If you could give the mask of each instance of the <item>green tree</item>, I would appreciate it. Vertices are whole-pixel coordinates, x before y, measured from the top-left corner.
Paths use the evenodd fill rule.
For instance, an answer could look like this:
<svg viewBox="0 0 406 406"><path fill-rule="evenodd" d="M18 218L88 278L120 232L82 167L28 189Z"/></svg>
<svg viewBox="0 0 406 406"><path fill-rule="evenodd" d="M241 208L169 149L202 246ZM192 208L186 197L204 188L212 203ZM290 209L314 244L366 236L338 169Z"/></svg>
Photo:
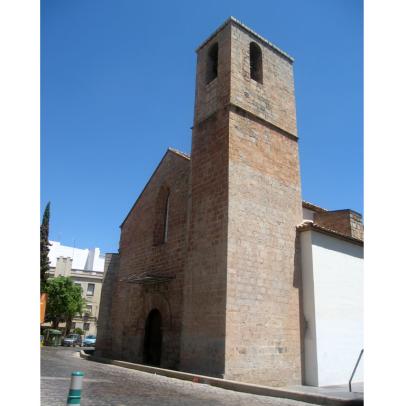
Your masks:
<svg viewBox="0 0 406 406"><path fill-rule="evenodd" d="M45 291L46 282L47 278L47 273L49 270L49 266L50 262L48 257L50 244L48 239L49 233L50 206L50 201L46 206L43 214L42 223L40 229L40 285L41 293Z"/></svg>
<svg viewBox="0 0 406 406"><path fill-rule="evenodd" d="M84 335L84 331L80 328L76 328L72 331L75 333L80 335Z"/></svg>
<svg viewBox="0 0 406 406"><path fill-rule="evenodd" d="M46 310L46 320L52 322L52 328L58 328L59 323L65 321L66 323L66 333L69 333L73 317L77 314L82 314L86 302L82 296L82 290L80 286L75 285L71 278L62 276L57 277L48 280L46 286L46 293L48 293L48 300Z"/></svg>

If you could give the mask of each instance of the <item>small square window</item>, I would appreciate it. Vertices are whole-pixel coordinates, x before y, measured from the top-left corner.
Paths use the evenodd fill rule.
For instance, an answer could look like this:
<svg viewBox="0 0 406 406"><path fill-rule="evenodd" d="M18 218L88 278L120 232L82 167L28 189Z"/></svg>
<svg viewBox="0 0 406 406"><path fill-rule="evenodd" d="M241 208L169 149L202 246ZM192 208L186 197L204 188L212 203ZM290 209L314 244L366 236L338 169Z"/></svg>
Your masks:
<svg viewBox="0 0 406 406"><path fill-rule="evenodd" d="M94 283L88 283L87 288L87 293L85 293L89 296L93 296L94 295L95 285Z"/></svg>
<svg viewBox="0 0 406 406"><path fill-rule="evenodd" d="M90 323L85 322L83 325L83 330L88 331L90 328Z"/></svg>

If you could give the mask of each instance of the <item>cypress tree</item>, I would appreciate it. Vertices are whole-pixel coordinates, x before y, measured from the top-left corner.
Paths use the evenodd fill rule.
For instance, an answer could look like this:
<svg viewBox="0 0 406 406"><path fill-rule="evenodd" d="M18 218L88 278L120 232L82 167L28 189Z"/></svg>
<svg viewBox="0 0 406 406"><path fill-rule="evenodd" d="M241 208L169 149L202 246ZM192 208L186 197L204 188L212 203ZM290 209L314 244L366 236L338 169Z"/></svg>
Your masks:
<svg viewBox="0 0 406 406"><path fill-rule="evenodd" d="M47 278L47 273L49 270L49 266L50 262L48 256L50 250L49 248L50 244L48 239L49 231L50 207L50 201L46 206L43 214L42 223L40 229L40 275L41 293L44 292Z"/></svg>

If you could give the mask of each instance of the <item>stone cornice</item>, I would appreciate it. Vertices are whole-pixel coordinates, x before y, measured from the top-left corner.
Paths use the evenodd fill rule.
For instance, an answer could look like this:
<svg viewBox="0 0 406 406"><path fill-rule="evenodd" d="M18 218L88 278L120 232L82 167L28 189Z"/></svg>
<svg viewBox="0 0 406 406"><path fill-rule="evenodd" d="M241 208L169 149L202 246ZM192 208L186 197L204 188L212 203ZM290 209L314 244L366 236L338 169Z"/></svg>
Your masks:
<svg viewBox="0 0 406 406"><path fill-rule="evenodd" d="M207 39L196 48L196 53L213 38L218 33L226 27L230 23L235 25L252 35L264 45L270 48L281 56L288 60L290 63L294 63L294 58L282 50L266 39L232 16L230 16L224 23L220 25L220 27L215 30Z"/></svg>

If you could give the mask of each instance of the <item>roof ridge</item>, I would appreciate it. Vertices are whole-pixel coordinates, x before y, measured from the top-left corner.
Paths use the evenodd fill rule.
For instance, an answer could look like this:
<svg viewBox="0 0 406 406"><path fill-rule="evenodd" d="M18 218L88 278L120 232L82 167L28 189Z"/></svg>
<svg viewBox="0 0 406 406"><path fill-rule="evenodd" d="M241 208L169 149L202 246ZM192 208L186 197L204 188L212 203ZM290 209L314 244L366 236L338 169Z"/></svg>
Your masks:
<svg viewBox="0 0 406 406"><path fill-rule="evenodd" d="M172 147L168 147L168 151L172 152L185 158L189 160L190 160L190 155L187 154L183 152Z"/></svg>
<svg viewBox="0 0 406 406"><path fill-rule="evenodd" d="M302 200L302 206L304 206L310 209L311 210L317 211L321 211L326 212L330 210L323 208L319 206L304 200Z"/></svg>
<svg viewBox="0 0 406 406"><path fill-rule="evenodd" d="M360 243L364 244L364 240L359 238L348 235L337 231L330 228L325 227L313 222L313 221L304 220L304 221L295 227L299 231L303 231L311 229L313 229L332 234L340 238L348 239L349 240Z"/></svg>

